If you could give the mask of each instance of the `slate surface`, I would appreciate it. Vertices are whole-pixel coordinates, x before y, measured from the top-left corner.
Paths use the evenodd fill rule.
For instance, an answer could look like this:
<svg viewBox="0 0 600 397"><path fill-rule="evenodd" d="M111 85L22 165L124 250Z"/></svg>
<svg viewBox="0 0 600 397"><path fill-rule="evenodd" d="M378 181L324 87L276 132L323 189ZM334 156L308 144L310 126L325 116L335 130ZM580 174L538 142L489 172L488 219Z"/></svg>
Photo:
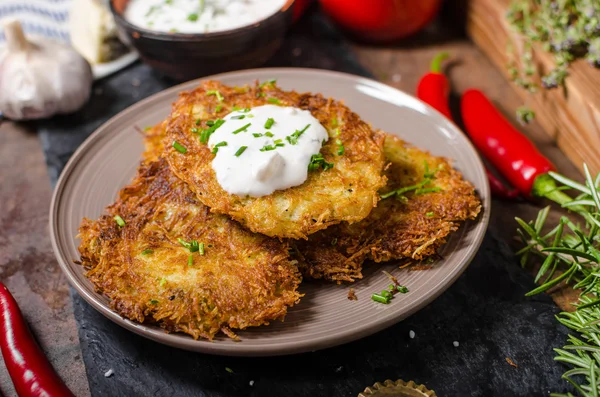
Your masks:
<svg viewBox="0 0 600 397"><path fill-rule="evenodd" d="M107 320L71 290L83 356L93 396L305 396L315 397L355 396L367 386L377 381L400 378L424 383L442 396L541 396L565 390L565 382L559 379L564 369L552 359L552 347L562 346L568 331L557 324L553 317L559 310L547 295L525 298L523 294L534 286L531 277L517 266L512 253L491 228L480 251L466 273L445 293L432 304L407 320L375 335L347 345L314 353L274 358L234 358L203 355L176 350L138 337ZM73 116L54 119L39 126L40 135L46 154L50 178L54 183L62 168L78 145L105 120L131 104L173 84L139 63L128 69L97 84L95 97L86 108ZM313 14L291 32L284 46L268 66L294 66L323 68L368 75L355 61L339 36L318 14ZM509 366L505 357L510 357L519 367ZM110 378L103 376L110 368L115 372ZM411 330L415 332L414 340L409 335Z"/></svg>

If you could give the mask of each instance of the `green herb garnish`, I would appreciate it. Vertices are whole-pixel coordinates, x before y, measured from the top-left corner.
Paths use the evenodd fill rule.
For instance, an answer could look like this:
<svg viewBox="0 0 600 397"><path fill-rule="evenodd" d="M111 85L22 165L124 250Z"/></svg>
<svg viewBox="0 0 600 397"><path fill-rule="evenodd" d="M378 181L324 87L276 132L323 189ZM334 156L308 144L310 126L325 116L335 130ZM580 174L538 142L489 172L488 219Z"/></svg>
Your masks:
<svg viewBox="0 0 600 397"><path fill-rule="evenodd" d="M266 81L260 84L259 87L261 89L266 86L268 85L272 85L271 86L275 84L277 80L276 79L273 79Z"/></svg>
<svg viewBox="0 0 600 397"><path fill-rule="evenodd" d="M275 135L269 131L266 131L264 135L268 137L272 137Z"/></svg>
<svg viewBox="0 0 600 397"><path fill-rule="evenodd" d="M193 266L193 256L191 253L188 257L188 266Z"/></svg>
<svg viewBox="0 0 600 397"><path fill-rule="evenodd" d="M403 195L405 193L419 189L432 181L430 179L426 179L416 184L409 186L400 188L381 195L381 199L386 199L393 196L397 196L399 197Z"/></svg>
<svg viewBox="0 0 600 397"><path fill-rule="evenodd" d="M430 187L428 188L420 188L416 189L414 194L416 195L420 195L429 193L433 193L438 192L442 190L440 187Z"/></svg>
<svg viewBox="0 0 600 397"><path fill-rule="evenodd" d="M159 301L154 299L152 299L151 301L150 299L150 304L155 305L159 303Z"/></svg>
<svg viewBox="0 0 600 397"><path fill-rule="evenodd" d="M337 149L336 154L339 156L343 155L345 153L345 149L343 145L343 143L340 139L336 139Z"/></svg>
<svg viewBox="0 0 600 397"><path fill-rule="evenodd" d="M207 129L202 130L201 134L200 135L200 139L201 143L207 143L211 135L220 127L225 123L225 120L219 119L215 120L217 121L207 121L207 125L210 127Z"/></svg>
<svg viewBox="0 0 600 397"><path fill-rule="evenodd" d="M154 251L151 249L148 249L144 250L140 253L143 255L148 255L153 253Z"/></svg>
<svg viewBox="0 0 600 397"><path fill-rule="evenodd" d="M165 285L166 284L166 280L164 277L160 280L159 284L161 287Z"/></svg>
<svg viewBox="0 0 600 397"><path fill-rule="evenodd" d="M232 134L238 134L238 133L246 131L251 125L251 123L249 123L233 131Z"/></svg>
<svg viewBox="0 0 600 397"><path fill-rule="evenodd" d="M280 105L281 103L281 101L280 100L276 98L271 97L267 99L267 102L273 104Z"/></svg>
<svg viewBox="0 0 600 397"><path fill-rule="evenodd" d="M215 109L215 113L219 113L223 108L223 105L220 104L216 106Z"/></svg>
<svg viewBox="0 0 600 397"><path fill-rule="evenodd" d="M275 122L273 118L268 118L266 122L265 123L264 128L266 129L270 129L273 125Z"/></svg>
<svg viewBox="0 0 600 397"><path fill-rule="evenodd" d="M227 142L225 140L214 145L213 150L212 148L212 153L215 154L217 153L219 149L218 148L220 147L227 146Z"/></svg>
<svg viewBox="0 0 600 397"><path fill-rule="evenodd" d="M191 13L193 14L189 14L187 17L188 20L193 22L197 21L199 16L198 15L197 13Z"/></svg>
<svg viewBox="0 0 600 397"><path fill-rule="evenodd" d="M434 212L427 212L426 215L428 217L432 217L434 216Z"/></svg>
<svg viewBox="0 0 600 397"><path fill-rule="evenodd" d="M244 119L247 116L243 115L235 115L237 116L232 116L231 119L234 120Z"/></svg>
<svg viewBox="0 0 600 397"><path fill-rule="evenodd" d="M325 171L329 169L333 168L334 164L326 161L322 154L318 153L311 156L311 159L308 168L309 171L314 171L322 167L324 172Z"/></svg>
<svg viewBox="0 0 600 397"><path fill-rule="evenodd" d="M204 255L205 253L205 247L204 243L200 243L199 246L199 251L198 249L199 255Z"/></svg>
<svg viewBox="0 0 600 397"><path fill-rule="evenodd" d="M382 295L375 293L373 294L372 294L371 298L373 301L385 304L389 304L390 300L390 298L388 298Z"/></svg>
<svg viewBox="0 0 600 397"><path fill-rule="evenodd" d="M210 90L206 92L206 95L210 96L212 95L216 96L218 101L221 102L225 101L224 100L224 98L221 93L217 90Z"/></svg>
<svg viewBox="0 0 600 397"><path fill-rule="evenodd" d="M119 227L124 227L126 223L125 222L121 216L117 215L115 215L113 219L115 220Z"/></svg>
<svg viewBox="0 0 600 397"><path fill-rule="evenodd" d="M247 146L242 146L236 151L235 156L238 157L242 154L244 153L244 152L247 148Z"/></svg>
<svg viewBox="0 0 600 397"><path fill-rule="evenodd" d="M259 133L253 133L253 135L252 133L253 137L258 138L263 136L263 134Z"/></svg>
<svg viewBox="0 0 600 397"><path fill-rule="evenodd" d="M187 153L187 149L182 145L178 142L177 141L173 141L172 146L175 149L179 152L183 154L185 154Z"/></svg>
<svg viewBox="0 0 600 397"><path fill-rule="evenodd" d="M297 130L293 133L285 138L290 144L295 145L298 143L298 140L303 133L310 127L310 124L308 124L301 130Z"/></svg>

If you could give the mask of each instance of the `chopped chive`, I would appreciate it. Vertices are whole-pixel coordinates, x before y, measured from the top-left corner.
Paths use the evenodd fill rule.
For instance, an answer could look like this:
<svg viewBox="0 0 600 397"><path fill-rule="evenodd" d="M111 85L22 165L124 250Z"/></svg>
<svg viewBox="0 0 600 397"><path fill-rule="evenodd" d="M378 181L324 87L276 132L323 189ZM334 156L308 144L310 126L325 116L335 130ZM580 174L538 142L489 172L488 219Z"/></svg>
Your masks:
<svg viewBox="0 0 600 397"><path fill-rule="evenodd" d="M197 128L195 127L193 127L192 129L191 127L191 132L193 133L197 133L201 131Z"/></svg>
<svg viewBox="0 0 600 397"><path fill-rule="evenodd" d="M331 126L334 128L338 127L339 124L338 121L337 117L334 117L331 121Z"/></svg>
<svg viewBox="0 0 600 397"><path fill-rule="evenodd" d="M199 251L199 245L198 241L194 240L193 239L190 243L189 251L192 253L195 252Z"/></svg>
<svg viewBox="0 0 600 397"><path fill-rule="evenodd" d="M117 215L115 215L113 219L115 220L118 225L118 226L123 227L125 226L125 222L121 216Z"/></svg>
<svg viewBox="0 0 600 397"><path fill-rule="evenodd" d="M254 118L254 115L253 114L249 114L248 113L247 118Z"/></svg>
<svg viewBox="0 0 600 397"><path fill-rule="evenodd" d="M224 107L220 104L216 106L215 109L215 113L219 113L223 108Z"/></svg>
<svg viewBox="0 0 600 397"><path fill-rule="evenodd" d="M199 243L199 253L200 255L204 255L205 253L205 247L204 243Z"/></svg>
<svg viewBox="0 0 600 397"><path fill-rule="evenodd" d="M166 284L166 280L164 277L160 280L159 284L161 287L165 285Z"/></svg>
<svg viewBox="0 0 600 397"><path fill-rule="evenodd" d="M245 113L247 113L251 111L251 109L249 108L241 108L237 106L234 105L232 109L234 111Z"/></svg>
<svg viewBox="0 0 600 397"><path fill-rule="evenodd" d="M339 157L345 153L345 149L341 140L337 138L336 143L338 145L337 152L336 152Z"/></svg>
<svg viewBox="0 0 600 397"><path fill-rule="evenodd" d="M275 122L273 118L268 118L266 122L265 123L264 128L266 129L270 129L273 125Z"/></svg>
<svg viewBox="0 0 600 397"><path fill-rule="evenodd" d="M427 212L426 215L428 217L432 217L434 216L434 212Z"/></svg>
<svg viewBox="0 0 600 397"><path fill-rule="evenodd" d="M429 193L433 193L438 192L442 190L440 187L432 187L430 188L424 188L416 189L415 191L415 195L419 195Z"/></svg>
<svg viewBox="0 0 600 397"><path fill-rule="evenodd" d="M225 140L214 145L213 150L212 148L212 153L215 154L218 152L219 148L220 147L227 146L227 142Z"/></svg>
<svg viewBox="0 0 600 397"><path fill-rule="evenodd" d="M224 100L224 98L221 93L217 90L210 90L206 92L206 95L210 96L212 95L216 96L218 101L221 102L225 101Z"/></svg>
<svg viewBox="0 0 600 397"><path fill-rule="evenodd" d="M275 79L271 79L269 80L264 82L259 85L259 88L262 88L268 85L273 85L275 84L277 80Z"/></svg>
<svg viewBox="0 0 600 397"><path fill-rule="evenodd" d="M235 120L242 119L243 119L247 116L243 115L239 115L235 116L232 116L231 119Z"/></svg>
<svg viewBox="0 0 600 397"><path fill-rule="evenodd" d="M179 152L183 154L185 154L187 153L187 149L182 145L178 142L177 141L173 141L172 145L174 149L175 149Z"/></svg>
<svg viewBox="0 0 600 397"><path fill-rule="evenodd" d="M281 103L281 101L280 100L276 98L271 97L267 99L267 102L273 104L280 105Z"/></svg>
<svg viewBox="0 0 600 397"><path fill-rule="evenodd" d="M231 368L227 367L225 367L225 370L230 373L234 373L234 372Z"/></svg>
<svg viewBox="0 0 600 397"><path fill-rule="evenodd" d="M244 127L239 128L236 130L231 133L233 134L237 134L241 132L246 131L249 126L251 126L251 123L249 123L243 126Z"/></svg>
<svg viewBox="0 0 600 397"><path fill-rule="evenodd" d="M142 130L147 131L148 131L152 129L154 127L150 126L145 126L147 127L143 127L145 128Z"/></svg>
<svg viewBox="0 0 600 397"><path fill-rule="evenodd" d="M198 14L194 13L190 14L189 14L187 18L190 21L194 22L198 20Z"/></svg>
<svg viewBox="0 0 600 397"><path fill-rule="evenodd" d="M391 299L393 296L392 292L391 292L387 290L382 290L380 295L383 296L388 299Z"/></svg>
<svg viewBox="0 0 600 397"><path fill-rule="evenodd" d="M390 301L391 300L379 294L374 293L371 297L371 298L373 301L385 304L388 304Z"/></svg>
<svg viewBox="0 0 600 397"><path fill-rule="evenodd" d="M259 133L253 133L253 135L252 133L253 137L258 138L263 136L263 134Z"/></svg>
<svg viewBox="0 0 600 397"><path fill-rule="evenodd" d="M272 145L265 145L264 147L259 150L262 152L267 151L271 151L276 149L276 146Z"/></svg>
<svg viewBox="0 0 600 397"><path fill-rule="evenodd" d="M405 286L400 285L396 286L396 288L400 293L404 294L409 292L409 289Z"/></svg>
<svg viewBox="0 0 600 397"><path fill-rule="evenodd" d="M192 266L193 264L193 254L190 254L188 258L188 266Z"/></svg>
<svg viewBox="0 0 600 397"><path fill-rule="evenodd" d="M189 249L191 247L191 243L187 242L181 238L179 238L177 239L180 244L185 247Z"/></svg>
<svg viewBox="0 0 600 397"><path fill-rule="evenodd" d="M269 137L273 137L275 135L269 131L268 130L265 134L265 136Z"/></svg>
<svg viewBox="0 0 600 397"><path fill-rule="evenodd" d="M153 253L154 251L151 249L148 249L144 250L140 253L143 255L148 255Z"/></svg>
<svg viewBox="0 0 600 397"><path fill-rule="evenodd" d="M333 238L331 241L331 245L333 246L337 245L338 240L337 238Z"/></svg>
<svg viewBox="0 0 600 397"><path fill-rule="evenodd" d="M200 135L200 139L201 143L207 143L211 135L221 126L225 123L225 120L219 119L215 120L217 121L207 121L207 126L208 124L210 128L203 130Z"/></svg>
<svg viewBox="0 0 600 397"><path fill-rule="evenodd" d="M152 299L151 301L150 299L150 304L155 305L159 303L159 301L154 299Z"/></svg>
<svg viewBox="0 0 600 397"><path fill-rule="evenodd" d="M289 136L286 137L286 139L290 144L295 145L298 143L298 140L303 133L309 128L311 124L307 124L302 130L297 130Z"/></svg>
<svg viewBox="0 0 600 397"><path fill-rule="evenodd" d="M247 146L242 146L236 151L235 156L238 157L247 149Z"/></svg>
<svg viewBox="0 0 600 397"><path fill-rule="evenodd" d="M258 92L256 95L257 98L264 97L266 96L266 94L262 92Z"/></svg>
<svg viewBox="0 0 600 397"><path fill-rule="evenodd" d="M324 171L329 170L327 169L333 168L334 164L326 161L322 154L318 153L311 156L311 159L308 168L309 171L314 171L322 167Z"/></svg>
<svg viewBox="0 0 600 397"><path fill-rule="evenodd" d="M195 122L195 123L198 127L201 123L203 121L201 119L197 119Z"/></svg>
<svg viewBox="0 0 600 397"><path fill-rule="evenodd" d="M274 140L274 142L275 144L282 143L282 139L278 139Z"/></svg>

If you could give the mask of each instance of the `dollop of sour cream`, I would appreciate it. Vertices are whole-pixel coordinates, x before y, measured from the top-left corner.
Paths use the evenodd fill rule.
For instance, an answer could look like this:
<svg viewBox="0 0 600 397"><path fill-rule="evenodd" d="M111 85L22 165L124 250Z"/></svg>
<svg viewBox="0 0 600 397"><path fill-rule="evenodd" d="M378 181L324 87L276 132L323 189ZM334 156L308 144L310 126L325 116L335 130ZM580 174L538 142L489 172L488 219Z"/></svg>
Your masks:
<svg viewBox="0 0 600 397"><path fill-rule="evenodd" d="M300 185L305 182L308 176L308 168L313 155L318 154L323 144L329 138L326 130L314 116L308 111L296 108L271 105L266 105L248 109L235 111L224 117L225 122L211 135L208 141L209 148L216 153L212 166L221 187L230 194L257 197L268 195L277 190L281 190Z"/></svg>
<svg viewBox="0 0 600 397"><path fill-rule="evenodd" d="M152 30L165 32L194 33L206 33L224 31L238 28L256 23L274 14L284 6L286 0L130 0L124 13L124 18L134 25Z"/></svg>

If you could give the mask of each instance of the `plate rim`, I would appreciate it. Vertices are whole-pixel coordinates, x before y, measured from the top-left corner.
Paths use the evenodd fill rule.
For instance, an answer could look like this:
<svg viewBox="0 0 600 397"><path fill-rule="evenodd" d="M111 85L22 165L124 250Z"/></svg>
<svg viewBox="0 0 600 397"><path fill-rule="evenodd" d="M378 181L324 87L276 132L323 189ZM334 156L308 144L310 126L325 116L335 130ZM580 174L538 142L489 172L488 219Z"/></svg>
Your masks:
<svg viewBox="0 0 600 397"><path fill-rule="evenodd" d="M49 210L49 220L50 236L53 252L68 282L86 302L105 317L130 331L159 343L186 350L225 356L270 356L287 355L319 350L348 343L376 333L407 318L428 305L454 284L467 268L479 250L484 238L488 227L491 209L491 198L489 185L486 178L480 178L484 185L478 191L482 204L482 211L476 220L473 228L470 232L476 234L460 264L442 283L422 296L420 300L414 303L401 315L391 315L378 322L315 340L309 339L301 343L296 341L281 343L272 348L268 345L243 347L243 341L238 344L238 349L230 346L202 340L195 340L189 336L176 333L168 333L155 326L137 323L123 317L97 299L100 294L94 291L89 293L70 270L68 259L63 257L58 241L57 224L58 207L64 190L77 165L91 148L103 139L103 132L114 120L144 107L147 103L182 91L182 87L198 84L202 81L220 79L225 77L251 75L258 73L318 74L343 79L355 84L361 81L394 94L408 97L419 102L431 113L438 123L445 124L463 138L464 142L478 164L478 171L484 175L484 165L476 149L460 128L436 110L410 94L373 79L343 72L311 68L280 67L241 70L208 76L178 84L154 94L124 109L106 121L84 140L67 162L60 175L53 192Z"/></svg>

